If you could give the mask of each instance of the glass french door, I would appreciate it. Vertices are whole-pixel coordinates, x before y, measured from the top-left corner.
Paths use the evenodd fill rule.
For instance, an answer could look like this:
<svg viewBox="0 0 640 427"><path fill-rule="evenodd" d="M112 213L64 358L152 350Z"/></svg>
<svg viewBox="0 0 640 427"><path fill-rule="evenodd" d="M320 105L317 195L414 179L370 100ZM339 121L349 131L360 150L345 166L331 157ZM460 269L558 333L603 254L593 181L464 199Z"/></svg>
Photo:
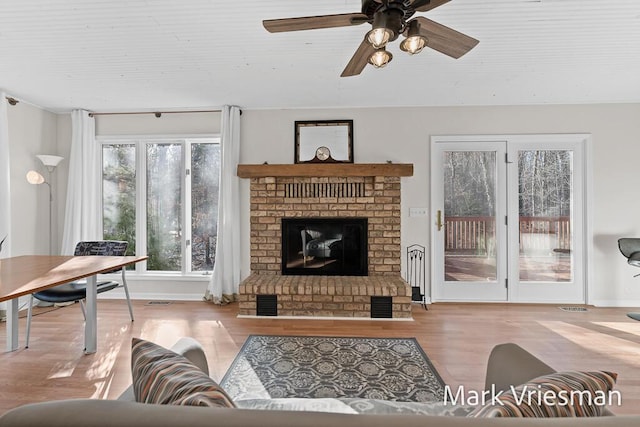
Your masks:
<svg viewBox="0 0 640 427"><path fill-rule="evenodd" d="M584 258L583 148L581 144L564 136L558 136L542 143L535 139L509 142L508 147L508 184L510 198L508 217L517 219L509 224L509 257L510 273L510 300L520 302L552 302L585 303Z"/></svg>
<svg viewBox="0 0 640 427"><path fill-rule="evenodd" d="M487 141L482 144L471 142L451 142L434 145L432 152L432 169L435 173L432 188L436 221L432 235L434 242L432 246L436 258L433 266L437 283L433 290L433 300L492 301L505 301L507 297L507 238L504 220L506 213L506 192L500 189L500 183L506 182L506 143L502 141Z"/></svg>
<svg viewBox="0 0 640 427"><path fill-rule="evenodd" d="M434 137L432 144L432 297L434 301L503 301L526 302L584 302L583 258L582 157L583 146L581 136L538 135L534 136L511 136L501 140L490 137Z"/></svg>

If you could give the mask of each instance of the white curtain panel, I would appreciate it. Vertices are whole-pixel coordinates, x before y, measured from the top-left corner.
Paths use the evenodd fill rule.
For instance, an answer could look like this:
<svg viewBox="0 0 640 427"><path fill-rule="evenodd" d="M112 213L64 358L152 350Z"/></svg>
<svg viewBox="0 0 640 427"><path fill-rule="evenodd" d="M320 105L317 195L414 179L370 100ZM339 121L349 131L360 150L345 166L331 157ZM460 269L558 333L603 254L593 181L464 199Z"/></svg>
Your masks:
<svg viewBox="0 0 640 427"><path fill-rule="evenodd" d="M72 255L78 241L100 239L101 210L100 189L101 174L97 172L101 169L100 160L100 146L95 139L95 119L89 116L89 112L84 110L73 110L72 115L72 142L69 163L69 171L64 226L61 253L65 255Z"/></svg>
<svg viewBox="0 0 640 427"><path fill-rule="evenodd" d="M0 258L10 257L10 244L11 210L10 187L10 172L9 149L8 123L7 110L7 102L5 93L0 91L0 241L6 237L0 253Z"/></svg>
<svg viewBox="0 0 640 427"><path fill-rule="evenodd" d="M240 142L240 108L235 106L224 106L222 114L221 133L221 170L218 209L218 220L216 252L212 277L204 298L217 304L224 304L234 301L238 293L240 280L240 237L239 208L239 179L236 173L237 166L239 162Z"/></svg>

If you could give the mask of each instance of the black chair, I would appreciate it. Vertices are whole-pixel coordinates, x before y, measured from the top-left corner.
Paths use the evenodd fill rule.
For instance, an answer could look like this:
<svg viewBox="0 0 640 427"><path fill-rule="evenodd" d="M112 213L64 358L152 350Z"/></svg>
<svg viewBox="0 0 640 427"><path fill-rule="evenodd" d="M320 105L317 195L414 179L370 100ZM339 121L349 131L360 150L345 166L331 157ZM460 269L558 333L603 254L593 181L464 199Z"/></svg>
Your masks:
<svg viewBox="0 0 640 427"><path fill-rule="evenodd" d="M86 319L84 304L86 297L86 288L87 284L86 280L79 280L54 287L32 294L28 307L26 338L26 343L25 347L28 349L32 315L33 298L46 302L53 303L61 303L80 302L83 315ZM128 245L127 241L102 240L104 241L83 241L78 243L75 248L74 255L81 256L124 256ZM123 268L110 271L104 274L121 272L122 276L122 285L116 281L99 281L97 284L97 293L102 293L116 288L122 286L124 289L128 305L131 321L134 321L133 311L125 275L126 268Z"/></svg>
<svg viewBox="0 0 640 427"><path fill-rule="evenodd" d="M640 267L640 238L620 238L618 241L619 250L627 259L628 264L636 267ZM640 313L627 313L627 316L635 320L640 321ZM634 277L640 276L640 272L639 274L634 275Z"/></svg>

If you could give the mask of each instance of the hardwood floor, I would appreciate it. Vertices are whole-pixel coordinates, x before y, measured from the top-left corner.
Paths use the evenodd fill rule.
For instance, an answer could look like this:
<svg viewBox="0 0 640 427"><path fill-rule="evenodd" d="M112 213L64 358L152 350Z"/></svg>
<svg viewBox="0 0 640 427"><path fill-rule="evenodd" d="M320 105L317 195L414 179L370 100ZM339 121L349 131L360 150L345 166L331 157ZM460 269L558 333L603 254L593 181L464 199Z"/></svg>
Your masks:
<svg viewBox="0 0 640 427"><path fill-rule="evenodd" d="M396 337L416 337L446 383L454 387L464 385L469 389L481 390L484 384L485 366L488 355L494 344L514 341L557 369L610 370L619 374L617 388L622 394L622 407L611 408L618 414L640 414L640 323L626 317L627 308L588 308L588 312L564 312L555 305L475 304L433 304L426 312L419 304L413 307L414 321L357 320L290 320L273 318L237 319L237 303L222 307L203 302L172 302L168 305L150 304L146 301L134 301L135 322L130 322L125 301L98 300L98 352L92 355L83 355L83 322L79 306L39 309L41 313L33 318L30 348L0 353L0 412L25 403L68 398L115 398L130 384L130 342L132 337L141 337L169 347L181 336L191 336L203 343L207 353L212 377L220 380L249 334L267 334ZM26 321L20 318L20 341L23 346ZM0 327L0 343L5 344L5 324Z"/></svg>

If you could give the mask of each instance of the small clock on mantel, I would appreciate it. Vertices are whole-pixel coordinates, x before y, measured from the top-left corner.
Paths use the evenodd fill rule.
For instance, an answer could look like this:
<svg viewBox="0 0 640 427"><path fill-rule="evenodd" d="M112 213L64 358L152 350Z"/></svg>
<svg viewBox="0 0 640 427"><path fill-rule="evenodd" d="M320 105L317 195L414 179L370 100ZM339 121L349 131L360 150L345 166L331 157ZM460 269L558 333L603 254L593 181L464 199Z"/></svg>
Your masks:
<svg viewBox="0 0 640 427"><path fill-rule="evenodd" d="M333 163L338 162L332 158L330 149L325 146L321 146L316 149L314 158L308 161L310 163Z"/></svg>
<svg viewBox="0 0 640 427"><path fill-rule="evenodd" d="M326 120L324 121L295 121L295 148L294 163L353 163L353 120Z"/></svg>

